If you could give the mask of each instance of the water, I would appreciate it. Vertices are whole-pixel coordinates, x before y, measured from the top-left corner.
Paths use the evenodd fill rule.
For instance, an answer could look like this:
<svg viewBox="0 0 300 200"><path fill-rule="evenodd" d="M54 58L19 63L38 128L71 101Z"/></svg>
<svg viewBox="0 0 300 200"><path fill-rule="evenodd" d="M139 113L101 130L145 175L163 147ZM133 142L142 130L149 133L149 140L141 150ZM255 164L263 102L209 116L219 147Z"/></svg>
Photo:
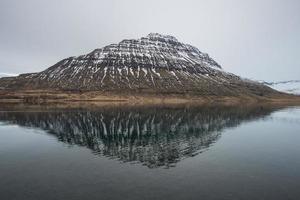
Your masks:
<svg viewBox="0 0 300 200"><path fill-rule="evenodd" d="M300 199L300 108L294 107L287 108L263 106L254 107L122 107L69 108L37 107L32 108L20 107L14 108L2 107L0 114L0 199L6 200L17 199L52 199L174 199L273 199Z"/></svg>

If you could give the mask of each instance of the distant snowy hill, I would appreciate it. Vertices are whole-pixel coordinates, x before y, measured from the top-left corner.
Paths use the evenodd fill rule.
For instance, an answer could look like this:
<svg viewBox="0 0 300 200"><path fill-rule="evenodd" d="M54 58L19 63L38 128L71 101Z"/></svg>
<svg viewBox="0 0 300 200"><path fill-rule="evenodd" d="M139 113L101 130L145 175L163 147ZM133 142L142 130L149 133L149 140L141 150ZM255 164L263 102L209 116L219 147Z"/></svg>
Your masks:
<svg viewBox="0 0 300 200"><path fill-rule="evenodd" d="M276 90L288 93L300 95L300 80L292 80L288 81L272 82L264 82L264 84Z"/></svg>
<svg viewBox="0 0 300 200"><path fill-rule="evenodd" d="M0 71L0 78L2 77L6 77L19 76L17 74L5 73L1 73Z"/></svg>

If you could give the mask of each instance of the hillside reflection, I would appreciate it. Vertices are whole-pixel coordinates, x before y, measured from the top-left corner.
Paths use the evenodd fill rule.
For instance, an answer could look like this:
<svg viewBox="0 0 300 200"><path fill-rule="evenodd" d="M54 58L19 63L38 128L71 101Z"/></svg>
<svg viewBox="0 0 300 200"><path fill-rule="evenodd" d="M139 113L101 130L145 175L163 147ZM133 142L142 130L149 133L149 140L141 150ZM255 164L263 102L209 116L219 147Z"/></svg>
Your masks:
<svg viewBox="0 0 300 200"><path fill-rule="evenodd" d="M21 126L41 129L58 138L58 140L71 145L79 145L91 149L94 153L114 159L118 159L123 162L137 162L152 168L163 166L168 167L174 166L178 162L183 159L194 156L206 150L220 138L222 132L225 128L238 126L241 122L258 119L268 115L273 111L269 108L258 108L208 107L174 108L155 107L141 108L143 107L125 108L116 107L114 108L80 109L57 109L49 111L23 112L18 111L10 112L0 112L0 121L5 123L16 124Z"/></svg>

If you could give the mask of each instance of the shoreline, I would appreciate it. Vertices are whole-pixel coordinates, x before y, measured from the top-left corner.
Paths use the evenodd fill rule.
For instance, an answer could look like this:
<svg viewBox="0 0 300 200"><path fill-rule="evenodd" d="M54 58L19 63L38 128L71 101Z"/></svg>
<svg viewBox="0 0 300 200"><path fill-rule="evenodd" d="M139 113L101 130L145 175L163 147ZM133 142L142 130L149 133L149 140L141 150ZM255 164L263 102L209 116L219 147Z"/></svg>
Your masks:
<svg viewBox="0 0 300 200"><path fill-rule="evenodd" d="M214 96L210 95L210 96L198 94L166 94L144 93L131 93L91 91L81 91L81 92L54 90L25 90L21 91L11 90L0 90L0 104L23 104L21 103L30 104L100 104L107 105L112 104L135 105L161 105L165 104L174 105L186 104L201 105L239 105L243 104L247 105L254 104L272 104L295 105L300 105L300 96L291 95L282 93L281 95L263 96Z"/></svg>

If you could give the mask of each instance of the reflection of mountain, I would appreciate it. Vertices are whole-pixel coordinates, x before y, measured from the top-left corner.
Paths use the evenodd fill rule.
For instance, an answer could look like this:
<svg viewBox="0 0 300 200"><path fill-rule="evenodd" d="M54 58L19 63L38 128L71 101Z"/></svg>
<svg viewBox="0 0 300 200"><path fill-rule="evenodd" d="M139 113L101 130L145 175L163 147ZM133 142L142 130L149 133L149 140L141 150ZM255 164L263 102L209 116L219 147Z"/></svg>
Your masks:
<svg viewBox="0 0 300 200"><path fill-rule="evenodd" d="M204 151L220 137L222 129L239 125L243 121L250 120L268 115L271 111L270 109L256 108L232 108L228 107L224 108L217 107L195 108L155 108L100 108L96 110L58 110L50 112L0 112L0 121L12 124L17 124L22 126L42 129L55 136L61 141L70 144L74 144L87 147L95 153L128 162L138 161L151 168L161 166L170 167L182 159L196 155Z"/></svg>

